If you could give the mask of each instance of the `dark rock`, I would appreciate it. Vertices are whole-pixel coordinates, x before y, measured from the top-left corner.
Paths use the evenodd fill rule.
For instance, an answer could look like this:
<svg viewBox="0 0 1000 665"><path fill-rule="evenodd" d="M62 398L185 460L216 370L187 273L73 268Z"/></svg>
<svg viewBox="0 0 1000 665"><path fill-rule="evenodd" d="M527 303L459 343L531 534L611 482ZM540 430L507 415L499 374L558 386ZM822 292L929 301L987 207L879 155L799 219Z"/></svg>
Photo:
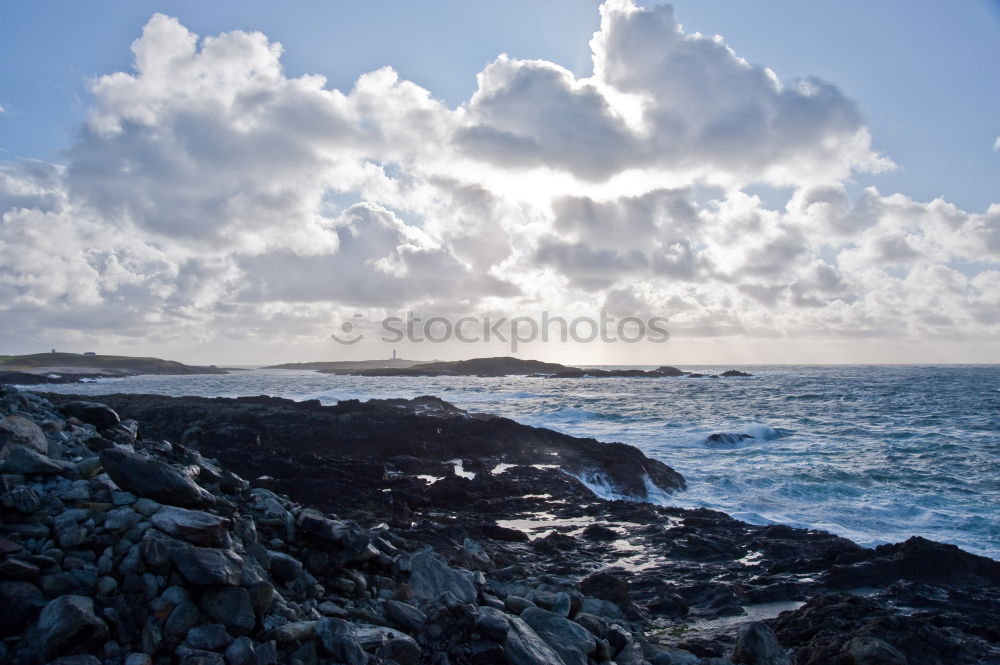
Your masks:
<svg viewBox="0 0 1000 665"><path fill-rule="evenodd" d="M249 637L243 636L235 639L225 650L225 658L227 665L256 665L255 651L253 642Z"/></svg>
<svg viewBox="0 0 1000 665"><path fill-rule="evenodd" d="M720 376L725 377L748 377L752 376L751 374L737 370L729 370L722 372Z"/></svg>
<svg viewBox="0 0 1000 665"><path fill-rule="evenodd" d="M172 536L200 545L211 547L225 547L229 545L228 531L231 525L230 520L203 511L167 506L151 516L150 520L154 526Z"/></svg>
<svg viewBox="0 0 1000 665"><path fill-rule="evenodd" d="M581 535L588 540L601 541L613 541L619 539L619 534L615 531L601 524L591 524L586 527Z"/></svg>
<svg viewBox="0 0 1000 665"><path fill-rule="evenodd" d="M370 542L368 534L359 526L355 522L331 519L313 510L302 510L296 523L300 530L313 542L327 551L331 557L330 565L340 567L356 559L366 553Z"/></svg>
<svg viewBox="0 0 1000 665"><path fill-rule="evenodd" d="M408 631L416 631L423 627L426 620L426 616L424 612L410 604L394 600L389 600L384 603L384 610L387 617L396 625Z"/></svg>
<svg viewBox="0 0 1000 665"><path fill-rule="evenodd" d="M268 566L271 573L278 581L285 582L289 582L298 578L302 573L303 567L301 562L297 559L285 553L271 551L267 553L268 559Z"/></svg>
<svg viewBox="0 0 1000 665"><path fill-rule="evenodd" d="M12 451L20 446L41 454L48 454L48 442L42 429L30 419L20 415L9 415L0 420L0 461L4 461Z"/></svg>
<svg viewBox="0 0 1000 665"><path fill-rule="evenodd" d="M120 417L114 410L104 404L85 401L72 401L60 405L59 410L68 417L74 417L83 422L94 425L99 431L116 426L120 421Z"/></svg>
<svg viewBox="0 0 1000 665"><path fill-rule="evenodd" d="M169 636L179 637L184 635L197 624L200 614L197 606L193 603L189 601L183 601L174 608L169 615L164 625L164 633Z"/></svg>
<svg viewBox="0 0 1000 665"><path fill-rule="evenodd" d="M748 665L791 665L791 661L781 647L775 634L768 626L760 622L750 622L740 626L731 658L734 663L744 663Z"/></svg>
<svg viewBox="0 0 1000 665"><path fill-rule="evenodd" d="M557 652L566 665L577 663L581 665L586 665L588 656L595 652L597 645L595 638L582 626L550 611L538 608L528 608L520 616L545 642Z"/></svg>
<svg viewBox="0 0 1000 665"><path fill-rule="evenodd" d="M254 628L256 621L254 610L249 592L245 589L240 587L226 587L206 590L202 595L201 608L208 617L223 624L236 634L246 634Z"/></svg>
<svg viewBox="0 0 1000 665"><path fill-rule="evenodd" d="M366 665L368 658L360 644L356 632L356 626L341 619L327 617L317 621L316 632L322 643L325 650L338 661L350 665Z"/></svg>
<svg viewBox="0 0 1000 665"><path fill-rule="evenodd" d="M431 551L423 550L414 555L411 559L411 569L410 584L414 597L423 600L437 600L444 592L450 592L463 603L470 604L475 602L476 592L472 574L468 571L451 568L439 557Z"/></svg>
<svg viewBox="0 0 1000 665"><path fill-rule="evenodd" d="M28 447L19 445L7 446L7 456L0 465L0 471L7 473L30 475L55 475L65 471L68 465L58 463L47 456Z"/></svg>
<svg viewBox="0 0 1000 665"><path fill-rule="evenodd" d="M214 503L212 496L183 473L159 461L116 449L101 451L100 458L104 469L118 486L138 496L147 497L166 504L181 506L197 506Z"/></svg>
<svg viewBox="0 0 1000 665"><path fill-rule="evenodd" d="M907 665L908 659L895 648L883 640L872 637L857 637L847 643L844 650L848 662L854 665Z"/></svg>
<svg viewBox="0 0 1000 665"><path fill-rule="evenodd" d="M505 638L510 628L509 616L500 610L488 607L479 607L475 620L475 630L484 636L497 642L502 642Z"/></svg>
<svg viewBox="0 0 1000 665"><path fill-rule="evenodd" d="M45 658L50 659L78 649L84 650L102 644L108 632L107 625L94 614L93 600L84 596L66 595L50 601L41 611L37 625L38 645Z"/></svg>
<svg viewBox="0 0 1000 665"><path fill-rule="evenodd" d="M172 558L180 573L192 584L199 586L236 586L241 582L244 563L242 558L230 550L194 547L193 546L174 548Z"/></svg>
<svg viewBox="0 0 1000 665"><path fill-rule="evenodd" d="M580 589L584 594L608 601L621 606L629 605L631 601L628 582L612 574L603 572L597 572L583 579L580 584Z"/></svg>
<svg viewBox="0 0 1000 665"><path fill-rule="evenodd" d="M31 514L37 511L40 506L40 498L34 490L27 486L22 485L14 488L3 498L4 504L23 514Z"/></svg>
<svg viewBox="0 0 1000 665"><path fill-rule="evenodd" d="M224 649L233 641L233 637L226 632L225 626L218 624L207 624L191 628L188 632L185 641L191 648L213 651L218 651Z"/></svg>
<svg viewBox="0 0 1000 665"><path fill-rule="evenodd" d="M512 665L563 665L563 661L551 647L521 619L517 617L509 617L510 628L503 642L503 648L508 661Z"/></svg>
<svg viewBox="0 0 1000 665"><path fill-rule="evenodd" d="M3 610L0 614L0 637L6 637L20 634L27 625L34 619L40 608L45 605L45 598L41 590L33 584L21 581L2 581L0 585L0 606Z"/></svg>

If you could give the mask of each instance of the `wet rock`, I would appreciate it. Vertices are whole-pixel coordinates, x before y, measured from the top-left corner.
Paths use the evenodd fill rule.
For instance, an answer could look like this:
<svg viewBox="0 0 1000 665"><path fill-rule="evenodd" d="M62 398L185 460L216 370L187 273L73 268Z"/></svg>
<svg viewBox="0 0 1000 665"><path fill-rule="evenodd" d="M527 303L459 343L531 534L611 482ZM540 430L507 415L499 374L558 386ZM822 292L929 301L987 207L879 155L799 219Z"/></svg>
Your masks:
<svg viewBox="0 0 1000 665"><path fill-rule="evenodd" d="M510 629L509 615L500 610L488 607L479 607L475 620L474 626L476 631L488 638L497 642L502 642Z"/></svg>
<svg viewBox="0 0 1000 665"><path fill-rule="evenodd" d="M203 511L193 510L171 506L167 506L152 515L150 522L157 528L172 536L200 545L211 547L225 547L229 545L229 538L228 531L231 524L230 520Z"/></svg>
<svg viewBox="0 0 1000 665"><path fill-rule="evenodd" d="M104 404L86 401L71 401L60 405L59 410L68 417L74 417L83 422L93 425L99 430L103 430L114 427L120 422L120 417L114 410Z"/></svg>
<svg viewBox="0 0 1000 665"><path fill-rule="evenodd" d="M188 546L175 548L172 553L172 560L187 581L197 586L236 586L241 582L244 560L231 550L195 547Z"/></svg>
<svg viewBox="0 0 1000 665"><path fill-rule="evenodd" d="M415 598L423 600L437 600L443 593L450 592L463 603L470 604L475 602L476 596L476 590L473 581L473 575L468 571L449 567L443 560L431 551L423 550L413 556L410 563L411 567L410 586Z"/></svg>
<svg viewBox="0 0 1000 665"><path fill-rule="evenodd" d="M731 658L734 663L744 663L748 665L791 665L791 661L782 649L774 632L766 624L759 622L750 622L740 626Z"/></svg>
<svg viewBox="0 0 1000 665"><path fill-rule="evenodd" d="M171 612L164 625L164 634L168 636L179 637L185 634L197 624L200 614L197 606L193 603L189 601L182 601Z"/></svg>
<svg viewBox="0 0 1000 665"><path fill-rule="evenodd" d="M598 572L585 577L580 584L580 590L584 594L608 601L620 606L630 605L631 600L628 582L612 574L603 572Z"/></svg>
<svg viewBox="0 0 1000 665"><path fill-rule="evenodd" d="M93 600L87 597L74 595L65 595L50 601L41 611L37 625L38 645L45 658L51 659L77 649L87 649L102 643L108 632L107 626L94 612Z"/></svg>
<svg viewBox="0 0 1000 665"><path fill-rule="evenodd" d="M201 488L188 476L162 462L117 449L111 449L100 452L101 462L105 470L114 482L120 487L139 496L150 498L165 504L188 507L214 503L212 496L205 490Z"/></svg>

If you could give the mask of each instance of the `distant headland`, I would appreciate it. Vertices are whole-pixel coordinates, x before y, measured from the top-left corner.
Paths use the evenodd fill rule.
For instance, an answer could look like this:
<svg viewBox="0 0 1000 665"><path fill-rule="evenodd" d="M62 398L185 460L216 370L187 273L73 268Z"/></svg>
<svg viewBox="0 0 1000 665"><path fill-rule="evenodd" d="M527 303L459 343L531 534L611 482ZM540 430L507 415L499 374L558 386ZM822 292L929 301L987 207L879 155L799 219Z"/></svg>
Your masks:
<svg viewBox="0 0 1000 665"><path fill-rule="evenodd" d="M0 355L0 384L15 384L22 385L48 383L71 383L86 379L133 376L144 374L171 375L226 374L227 370L211 366L195 366L152 357L138 357L111 355L101 355L94 353L70 353L54 351L27 355Z"/></svg>

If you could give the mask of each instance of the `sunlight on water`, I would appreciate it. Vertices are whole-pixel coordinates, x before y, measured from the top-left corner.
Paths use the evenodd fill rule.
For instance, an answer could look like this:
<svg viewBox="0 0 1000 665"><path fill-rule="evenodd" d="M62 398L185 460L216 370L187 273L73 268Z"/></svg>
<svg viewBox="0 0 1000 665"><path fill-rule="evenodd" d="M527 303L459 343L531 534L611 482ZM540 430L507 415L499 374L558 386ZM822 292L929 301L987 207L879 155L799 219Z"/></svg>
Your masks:
<svg viewBox="0 0 1000 665"><path fill-rule="evenodd" d="M73 385L41 386L32 389L96 395L113 392L143 392L173 395L231 396L264 394L334 403L339 400L437 395L470 411L492 413L571 434L633 444L681 472L688 481L688 491L654 498L657 502L722 510L758 525L776 522L828 530L866 544L901 540L915 534L955 544L974 552L1000 557L1000 367L810 366L742 367L756 376L730 379L548 379L536 377L479 378L352 377L283 370L253 370L218 376L145 376ZM724 368L684 367L696 371L717 372Z"/></svg>

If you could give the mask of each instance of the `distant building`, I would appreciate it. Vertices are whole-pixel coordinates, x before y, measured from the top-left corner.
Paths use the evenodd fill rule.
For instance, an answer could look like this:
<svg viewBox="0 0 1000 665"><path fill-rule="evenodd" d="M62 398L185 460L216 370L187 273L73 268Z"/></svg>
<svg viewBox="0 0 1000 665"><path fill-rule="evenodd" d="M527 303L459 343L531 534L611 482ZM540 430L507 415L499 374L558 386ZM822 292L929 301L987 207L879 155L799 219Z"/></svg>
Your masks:
<svg viewBox="0 0 1000 665"><path fill-rule="evenodd" d="M84 352L83 355L86 356L96 356L96 352L89 351L91 352Z"/></svg>
<svg viewBox="0 0 1000 665"><path fill-rule="evenodd" d="M54 348L52 349L51 350L51 354L56 354L56 349Z"/></svg>

